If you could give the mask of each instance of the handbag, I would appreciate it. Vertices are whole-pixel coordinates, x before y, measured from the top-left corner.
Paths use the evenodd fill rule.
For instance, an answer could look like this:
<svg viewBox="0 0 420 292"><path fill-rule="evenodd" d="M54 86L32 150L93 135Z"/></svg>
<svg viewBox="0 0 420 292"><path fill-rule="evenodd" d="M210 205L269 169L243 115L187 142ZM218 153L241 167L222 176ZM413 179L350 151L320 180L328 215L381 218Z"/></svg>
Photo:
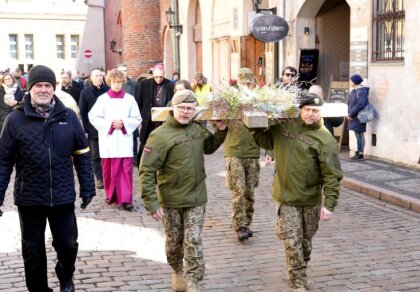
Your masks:
<svg viewBox="0 0 420 292"><path fill-rule="evenodd" d="M378 114L375 108L372 104L368 102L367 104L357 115L358 120L362 123L366 123L371 121L377 118L378 116Z"/></svg>
<svg viewBox="0 0 420 292"><path fill-rule="evenodd" d="M357 115L357 117L360 123L366 123L371 121L377 118L378 116L378 114L374 106L368 101L365 107L361 110L359 112ZM358 89L356 92L356 99L358 99Z"/></svg>

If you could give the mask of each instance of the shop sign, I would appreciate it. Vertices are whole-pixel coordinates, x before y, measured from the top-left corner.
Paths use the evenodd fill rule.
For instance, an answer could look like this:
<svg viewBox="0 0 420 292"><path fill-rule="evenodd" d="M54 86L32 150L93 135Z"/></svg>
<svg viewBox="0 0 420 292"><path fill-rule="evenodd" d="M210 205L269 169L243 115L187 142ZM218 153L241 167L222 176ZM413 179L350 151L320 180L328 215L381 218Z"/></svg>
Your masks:
<svg viewBox="0 0 420 292"><path fill-rule="evenodd" d="M289 27L286 21L282 18L276 15L259 15L251 20L250 25L250 30L252 34L256 39L266 43L271 42L276 42L284 38L288 33Z"/></svg>

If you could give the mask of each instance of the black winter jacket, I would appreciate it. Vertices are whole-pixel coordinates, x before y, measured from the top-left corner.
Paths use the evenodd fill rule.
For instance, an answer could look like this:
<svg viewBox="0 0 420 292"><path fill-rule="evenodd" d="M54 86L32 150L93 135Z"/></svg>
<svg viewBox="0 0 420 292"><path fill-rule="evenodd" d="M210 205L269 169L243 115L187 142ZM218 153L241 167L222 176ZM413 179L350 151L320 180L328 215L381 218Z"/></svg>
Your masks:
<svg viewBox="0 0 420 292"><path fill-rule="evenodd" d="M16 167L16 172L14 188L14 200L16 205L28 206L37 205L51 206L74 203L76 197L73 165L76 170L80 186L80 197L85 198L93 197L95 193L94 181L91 163L91 158L85 134L75 113L64 106L58 98L54 96L56 104L49 118L45 119L35 111L30 102L30 95L24 97L23 103L7 116L0 138L0 206L2 205L4 197L14 166Z"/></svg>
<svg viewBox="0 0 420 292"><path fill-rule="evenodd" d="M99 96L107 92L110 88L104 83L99 89L93 85L88 86L81 91L79 102L79 106L80 114L82 119L84 131L88 134L88 139L98 139L98 132L94 126L90 122L88 116L89 111L90 111L96 102Z"/></svg>

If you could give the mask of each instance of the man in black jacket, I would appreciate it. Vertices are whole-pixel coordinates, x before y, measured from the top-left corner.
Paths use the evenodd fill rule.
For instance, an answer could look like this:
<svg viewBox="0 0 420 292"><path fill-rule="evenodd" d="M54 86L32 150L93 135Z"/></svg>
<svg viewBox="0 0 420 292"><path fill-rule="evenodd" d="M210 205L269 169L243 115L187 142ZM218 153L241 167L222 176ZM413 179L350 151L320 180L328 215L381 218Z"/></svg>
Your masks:
<svg viewBox="0 0 420 292"><path fill-rule="evenodd" d="M157 122L151 122L151 107L165 107L172 98L174 94L174 83L164 77L165 72L162 64L158 64L153 69L153 78L144 80L140 84L139 96L138 103L142 119L140 134L140 145L137 157L137 165L140 165L141 156L148 137L153 130L163 123Z"/></svg>
<svg viewBox="0 0 420 292"><path fill-rule="evenodd" d="M109 90L109 87L104 83L103 78L103 72L98 69L93 69L91 73L90 79L92 84L83 89L80 96L79 103L79 108L84 130L86 134L91 151L92 161L92 165L96 179L96 187L99 189L103 189L103 179L101 161L99 153L99 149L98 132L94 126L89 122L88 114L96 102L97 98L101 95Z"/></svg>
<svg viewBox="0 0 420 292"><path fill-rule="evenodd" d="M46 250L45 243L45 228L48 221L53 239L53 245L57 253L57 263L55 268L60 284L60 291L69 292L74 291L73 276L78 249L78 232L74 205L76 196L73 165L77 173L80 186L81 208L85 209L95 195L94 180L90 160L89 148L82 128L75 113L65 107L54 94L56 83L54 72L48 67L39 65L32 68L29 73L28 86L29 94L25 96L21 105L7 116L0 138L0 206L2 205L7 187L14 167L16 167L14 202L17 206L20 220L22 243L22 249L27 289L32 292L54 291L48 287Z"/></svg>
<svg viewBox="0 0 420 292"><path fill-rule="evenodd" d="M76 81L72 80L71 75L71 71L65 71L61 73L61 90L71 95L78 105L80 96L81 91L80 86Z"/></svg>

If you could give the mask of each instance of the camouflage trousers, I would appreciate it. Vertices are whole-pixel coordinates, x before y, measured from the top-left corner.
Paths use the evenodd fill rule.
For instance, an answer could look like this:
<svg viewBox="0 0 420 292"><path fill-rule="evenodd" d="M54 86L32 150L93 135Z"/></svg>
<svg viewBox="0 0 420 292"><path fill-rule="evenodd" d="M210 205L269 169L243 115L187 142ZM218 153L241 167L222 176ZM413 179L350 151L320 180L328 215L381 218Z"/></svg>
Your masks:
<svg viewBox="0 0 420 292"><path fill-rule="evenodd" d="M306 276L307 263L309 262L312 249L312 239L318 229L318 225L320 218L321 205L313 207L299 207L279 204L277 216L276 229L276 234L278 238L284 241L285 250L289 281L289 287L294 288L307 287L307 274Z"/></svg>
<svg viewBox="0 0 420 292"><path fill-rule="evenodd" d="M202 237L201 237L205 214L205 204L197 207L175 209L169 208L164 208L164 217L163 221L166 235L166 256L169 264L175 272L182 272L185 263L184 273L187 280L196 283L204 278L205 264L203 256Z"/></svg>
<svg viewBox="0 0 420 292"><path fill-rule="evenodd" d="M258 186L260 169L259 160L258 158L248 158L226 157L227 166L226 185L231 192L232 204L232 229L236 232L242 227L248 227L252 221L254 210L253 206L255 201L254 192L254 188Z"/></svg>

